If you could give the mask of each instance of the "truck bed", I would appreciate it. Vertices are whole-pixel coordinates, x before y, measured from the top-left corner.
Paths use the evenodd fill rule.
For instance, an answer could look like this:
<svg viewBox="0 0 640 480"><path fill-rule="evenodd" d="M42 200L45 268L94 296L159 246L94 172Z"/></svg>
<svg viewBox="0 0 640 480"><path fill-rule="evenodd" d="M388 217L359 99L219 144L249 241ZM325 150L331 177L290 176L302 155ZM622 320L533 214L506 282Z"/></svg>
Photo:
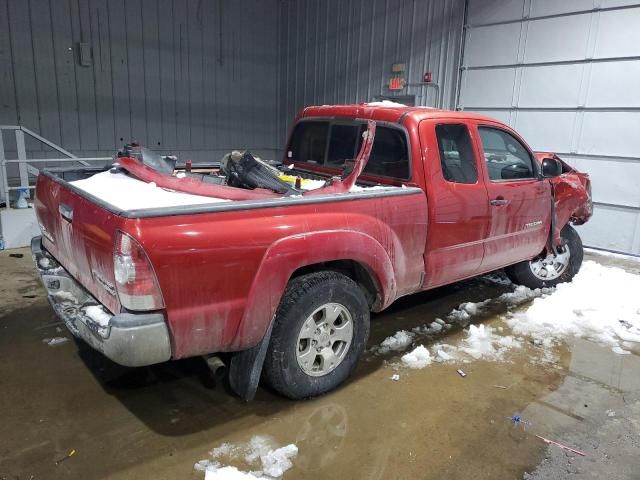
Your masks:
<svg viewBox="0 0 640 480"><path fill-rule="evenodd" d="M357 261L373 278L381 295L375 299L374 310L381 310L399 296L418 290L422 284L424 271L423 256L427 225L426 197L421 189L413 187L359 187L347 193L310 196L279 197L255 200L227 201L167 191L97 169L45 171L38 177L35 208L43 234L42 245L73 278L110 312L117 314L123 310L111 287L114 281L113 254L115 232L119 230L130 235L142 245L156 273L166 307L164 311L171 336L173 358L178 358L219 351L237 351L252 347L261 339L291 275L305 265L344 260Z"/></svg>

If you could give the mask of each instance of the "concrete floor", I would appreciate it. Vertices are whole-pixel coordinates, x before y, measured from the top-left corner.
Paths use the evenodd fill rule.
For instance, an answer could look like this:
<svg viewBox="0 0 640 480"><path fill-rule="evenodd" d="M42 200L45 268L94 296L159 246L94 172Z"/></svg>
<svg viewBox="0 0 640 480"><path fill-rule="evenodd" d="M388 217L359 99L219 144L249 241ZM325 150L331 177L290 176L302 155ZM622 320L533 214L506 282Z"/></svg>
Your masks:
<svg viewBox="0 0 640 480"><path fill-rule="evenodd" d="M454 366L439 365L403 373L400 382L391 382L391 364L399 355L380 356L367 352L354 377L336 392L311 401L291 402L261 388L254 403L242 404L213 379L200 358L139 369L121 368L85 346L71 341L51 347L42 340L62 336L71 337L53 314L33 271L29 252L23 249L0 254L0 479L202 479L204 474L194 471L194 462L208 458L208 451L224 442L243 443L256 434L272 436L280 446L295 442L300 452L283 478L430 479L604 478L613 479L639 478L640 401L640 359L638 354L620 355L581 339L558 349L556 364L531 362L537 347L532 345L515 352L509 362L473 362L463 367L468 377L457 376ZM501 294L509 288L478 279L403 299L373 320L370 346L399 330L425 324L455 308L463 301L478 301ZM541 442L534 432L586 452L582 458ZM598 256L597 260L639 272L639 263ZM518 413L530 423L525 429L513 425L507 418ZM493 311L478 320L491 323L503 312ZM453 341L461 332L446 333L446 341ZM56 465L73 448L76 454ZM9 253L24 253L24 258L9 257Z"/></svg>

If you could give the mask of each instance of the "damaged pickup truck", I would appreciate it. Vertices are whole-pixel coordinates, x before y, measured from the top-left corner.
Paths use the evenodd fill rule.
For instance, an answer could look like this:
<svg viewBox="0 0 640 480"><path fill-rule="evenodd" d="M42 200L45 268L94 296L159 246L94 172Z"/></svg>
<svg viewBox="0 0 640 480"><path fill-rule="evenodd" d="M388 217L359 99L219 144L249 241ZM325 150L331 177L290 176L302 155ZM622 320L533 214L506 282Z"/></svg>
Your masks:
<svg viewBox="0 0 640 480"><path fill-rule="evenodd" d="M388 104L306 107L295 123L282 162L263 162L247 152L229 154L218 164L177 167L175 157L162 157L138 146L128 148L107 168L50 169L38 177L35 209L43 236L32 239L32 253L54 309L74 334L117 363L128 366L142 366L175 359L226 353L230 387L247 401L253 397L261 377L275 390L290 398L312 397L336 388L352 373L368 339L370 312L380 312L400 297L503 268L513 281L534 288L569 281L579 270L583 256L581 240L571 224L585 223L593 213L589 177L571 168L553 154L534 154L519 135L503 123L480 115Z"/></svg>

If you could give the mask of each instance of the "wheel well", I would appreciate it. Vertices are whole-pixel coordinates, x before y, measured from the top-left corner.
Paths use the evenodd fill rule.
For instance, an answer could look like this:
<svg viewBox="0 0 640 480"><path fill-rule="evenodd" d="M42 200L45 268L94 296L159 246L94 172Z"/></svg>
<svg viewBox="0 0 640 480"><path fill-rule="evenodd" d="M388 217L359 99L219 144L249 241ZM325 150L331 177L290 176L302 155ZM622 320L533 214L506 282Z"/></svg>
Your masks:
<svg viewBox="0 0 640 480"><path fill-rule="evenodd" d="M341 273L352 279L362 290L366 297L370 307L373 307L381 301L381 293L374 275L365 265L353 260L338 260L334 261L324 262L301 267L293 272L291 279L305 274L329 270Z"/></svg>

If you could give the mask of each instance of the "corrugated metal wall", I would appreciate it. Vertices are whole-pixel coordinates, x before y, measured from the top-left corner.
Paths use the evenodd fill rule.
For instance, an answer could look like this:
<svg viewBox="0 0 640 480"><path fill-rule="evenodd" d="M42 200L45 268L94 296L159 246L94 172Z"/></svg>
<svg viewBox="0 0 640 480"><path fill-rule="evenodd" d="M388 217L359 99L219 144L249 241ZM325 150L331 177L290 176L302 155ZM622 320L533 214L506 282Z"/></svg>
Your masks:
<svg viewBox="0 0 640 480"><path fill-rule="evenodd" d="M345 103L372 101L377 95L390 93L386 88L393 63L406 63L409 83L421 82L425 71L433 71L433 80L442 86L442 107L453 107L458 74L461 34L464 12L464 0L284 0L281 4L281 21L280 40L282 57L280 75L280 123L278 129L283 142L291 122L298 110L307 105ZM426 98L421 99L422 105L435 105L434 90L429 89ZM421 95L420 87L409 87L407 93Z"/></svg>
<svg viewBox="0 0 640 480"><path fill-rule="evenodd" d="M640 148L638 144L640 122L640 2L627 0L576 0L559 2L554 0L470 0L466 33L459 107L479 111L508 122L525 137L535 150L556 152L577 168L589 172L592 178L595 209L594 218L579 230L586 245L640 255Z"/></svg>
<svg viewBox="0 0 640 480"><path fill-rule="evenodd" d="M124 143L133 139L163 152L172 152L195 161L217 160L223 152L244 146L271 157L279 146L276 131L278 61L278 0L0 0L0 124L21 124L82 157L110 155ZM78 60L78 45L85 41L93 51L91 66L81 66ZM38 155L39 146L30 142L29 146ZM10 140L5 147L12 149Z"/></svg>

